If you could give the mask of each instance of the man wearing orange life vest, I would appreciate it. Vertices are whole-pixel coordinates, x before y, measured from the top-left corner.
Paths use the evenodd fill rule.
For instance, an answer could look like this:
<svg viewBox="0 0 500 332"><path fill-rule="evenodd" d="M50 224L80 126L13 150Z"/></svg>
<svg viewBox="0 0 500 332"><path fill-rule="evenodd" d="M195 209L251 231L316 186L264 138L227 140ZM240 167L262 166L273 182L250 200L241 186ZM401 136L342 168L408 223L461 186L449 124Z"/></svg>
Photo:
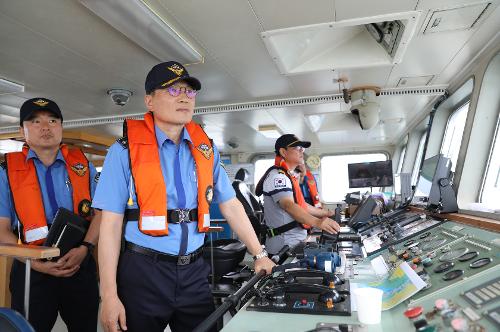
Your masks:
<svg viewBox="0 0 500 332"><path fill-rule="evenodd" d="M254 255L256 271L265 270L269 272L274 265L260 245L241 203L236 198L225 170L220 165L220 159L218 151L201 127L192 121L196 95L202 84L179 63L172 61L154 66L148 74L145 83L145 103L148 111L142 120L126 120L124 126L124 137L111 147L106 158L93 206L102 210L101 235L99 245L107 249L99 251L102 308L101 318L105 331L129 330L134 331L162 332L168 324L172 331L191 331L215 309L208 282L209 267L201 257L205 235L210 224L209 203L217 203L232 229L247 246L249 252ZM124 226L125 250L120 254L121 233Z"/></svg>
<svg viewBox="0 0 500 332"><path fill-rule="evenodd" d="M61 145L63 117L57 103L45 98L33 98L25 102L20 109L20 131L26 142L22 152L7 153L5 162L0 169L0 243L21 243L39 245L43 244L55 214L61 206L91 221L91 200L98 178L96 170L80 150ZM99 213L90 224L89 229L81 245L71 250L61 258L49 261L36 260L32 261L29 320L36 331L51 332L59 312L69 331L97 331L98 289L95 262L90 254L98 238L99 224ZM16 259L13 263L10 279L10 288L12 296L12 308L22 313L24 298L24 282L25 264Z"/></svg>
<svg viewBox="0 0 500 332"><path fill-rule="evenodd" d="M310 146L311 142L301 141L293 134L286 134L278 138L275 144L275 165L268 169L257 185L256 190L256 195L264 194L264 202L265 220L267 227L266 249L271 253L276 253L285 245L293 246L306 239L307 233L305 227L315 227L330 233L336 233L340 228L336 222L328 217L332 215L331 211L317 208L306 203L302 194L295 169L298 165L304 163L304 150Z"/></svg>
<svg viewBox="0 0 500 332"><path fill-rule="evenodd" d="M322 205L320 199L316 181L314 176L308 168L303 164L299 164L296 169L299 174L299 182L302 193L306 202L311 205L318 208L322 208Z"/></svg>

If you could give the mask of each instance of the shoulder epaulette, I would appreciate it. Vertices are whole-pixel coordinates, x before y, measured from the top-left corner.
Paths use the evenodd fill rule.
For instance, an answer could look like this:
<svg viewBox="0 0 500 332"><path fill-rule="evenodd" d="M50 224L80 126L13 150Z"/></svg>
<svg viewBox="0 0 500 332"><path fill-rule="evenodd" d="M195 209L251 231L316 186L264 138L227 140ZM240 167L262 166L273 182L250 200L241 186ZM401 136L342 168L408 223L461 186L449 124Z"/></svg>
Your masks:
<svg viewBox="0 0 500 332"><path fill-rule="evenodd" d="M122 137L118 139L117 138L117 142L124 148L127 149L128 147L128 142L127 137L123 136L125 137Z"/></svg>
<svg viewBox="0 0 500 332"><path fill-rule="evenodd" d="M5 171L7 169L7 165L6 161L4 161L0 163L0 168L4 169Z"/></svg>

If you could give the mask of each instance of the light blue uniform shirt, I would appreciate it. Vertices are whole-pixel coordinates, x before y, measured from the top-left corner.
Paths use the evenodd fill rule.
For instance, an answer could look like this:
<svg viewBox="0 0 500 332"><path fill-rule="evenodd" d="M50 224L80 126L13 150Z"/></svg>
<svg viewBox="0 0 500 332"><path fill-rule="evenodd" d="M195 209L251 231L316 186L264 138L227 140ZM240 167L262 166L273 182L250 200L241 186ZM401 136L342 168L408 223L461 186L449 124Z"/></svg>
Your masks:
<svg viewBox="0 0 500 332"><path fill-rule="evenodd" d="M93 202L93 207L123 215L126 209L138 209L137 201L130 170L128 149L125 148L118 142L111 146L106 157ZM162 173L166 184L167 198L167 209L179 209L174 177L174 161L178 152L179 154L181 169L181 178L185 193L187 210L197 208L197 175L194 161L187 141L192 142L187 130L183 129L180 142L178 146L161 130L155 125L155 131L159 152ZM125 227L125 240L138 245L172 255L178 255L181 238L181 225L168 223L168 236L155 237L144 234L139 230L137 221L128 221ZM231 185L226 172L220 165L220 156L214 144L213 148L214 158L213 176L214 182L213 203L217 204L225 202L235 197L235 193ZM191 253L203 245L205 233L198 233L198 222L189 222L188 227L188 242L187 253ZM134 202L132 206L126 205L130 196Z"/></svg>
<svg viewBox="0 0 500 332"><path fill-rule="evenodd" d="M63 207L73 212L73 207L72 188L66 167L66 163L59 149L55 162L50 166L55 196L58 207ZM10 218L12 227L17 227L18 220L15 211L6 171L0 167L0 217ZM33 159L35 166L42 196L47 224L51 224L56 211L53 211L50 203L45 180L45 176L48 168L41 162L36 154L33 150L29 150L26 160ZM90 163L89 164L91 191L91 196L93 196L96 187L97 179L95 167ZM17 208L29 208L31 202L27 201L25 206Z"/></svg>

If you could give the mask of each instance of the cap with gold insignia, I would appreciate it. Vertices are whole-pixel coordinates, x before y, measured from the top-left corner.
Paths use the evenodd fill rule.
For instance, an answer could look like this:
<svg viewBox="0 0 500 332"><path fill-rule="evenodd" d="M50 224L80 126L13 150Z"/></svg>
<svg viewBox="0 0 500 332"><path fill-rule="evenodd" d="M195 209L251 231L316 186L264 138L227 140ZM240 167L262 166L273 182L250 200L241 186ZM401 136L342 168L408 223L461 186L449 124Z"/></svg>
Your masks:
<svg viewBox="0 0 500 332"><path fill-rule="evenodd" d="M188 72L183 65L177 62L172 61L161 63L156 65L151 69L146 78L145 84L145 88L146 94L151 94L154 90L167 88L172 85L179 81L183 81L190 85L193 89L197 90L201 90L201 84L199 80L194 77L190 76Z"/></svg>
<svg viewBox="0 0 500 332"><path fill-rule="evenodd" d="M286 148L290 147L301 146L305 148L309 148L311 146L311 142L307 141L302 141L296 136L292 134L284 134L277 139L275 143L275 152L278 156L280 148Z"/></svg>
<svg viewBox="0 0 500 332"><path fill-rule="evenodd" d="M29 120L35 111L41 111L41 110L50 112L62 121L63 117L61 112L57 104L53 101L46 98L39 97L33 98L28 100L24 102L20 109L20 126L22 126L24 121Z"/></svg>

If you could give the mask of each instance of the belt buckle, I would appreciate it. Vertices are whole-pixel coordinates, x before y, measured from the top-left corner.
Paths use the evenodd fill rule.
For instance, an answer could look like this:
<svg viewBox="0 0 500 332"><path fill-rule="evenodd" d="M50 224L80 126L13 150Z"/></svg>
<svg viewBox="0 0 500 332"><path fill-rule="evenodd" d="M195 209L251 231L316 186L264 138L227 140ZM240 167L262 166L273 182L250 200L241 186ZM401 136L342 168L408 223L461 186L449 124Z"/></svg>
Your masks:
<svg viewBox="0 0 500 332"><path fill-rule="evenodd" d="M176 210L178 213L178 217L179 223L185 222L189 222L189 214L190 210L188 209L178 209Z"/></svg>
<svg viewBox="0 0 500 332"><path fill-rule="evenodd" d="M184 256L178 256L177 265L186 265L190 264L191 259L191 255L186 255Z"/></svg>

